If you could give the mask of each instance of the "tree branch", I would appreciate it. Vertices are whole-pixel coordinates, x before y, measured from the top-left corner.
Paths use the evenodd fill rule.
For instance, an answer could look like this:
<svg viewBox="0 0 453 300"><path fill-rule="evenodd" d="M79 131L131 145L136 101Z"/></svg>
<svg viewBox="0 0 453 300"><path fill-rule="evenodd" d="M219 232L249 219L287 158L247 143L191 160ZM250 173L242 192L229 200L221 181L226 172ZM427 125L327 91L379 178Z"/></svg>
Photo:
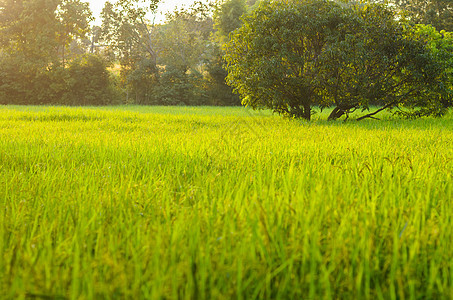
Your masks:
<svg viewBox="0 0 453 300"><path fill-rule="evenodd" d="M390 103L381 108L374 112L363 116L358 118L357 121L358 121L362 120L366 118L377 119L378 121L378 118L372 117L375 115L380 112L393 106L396 105L396 102L391 102L393 103Z"/></svg>

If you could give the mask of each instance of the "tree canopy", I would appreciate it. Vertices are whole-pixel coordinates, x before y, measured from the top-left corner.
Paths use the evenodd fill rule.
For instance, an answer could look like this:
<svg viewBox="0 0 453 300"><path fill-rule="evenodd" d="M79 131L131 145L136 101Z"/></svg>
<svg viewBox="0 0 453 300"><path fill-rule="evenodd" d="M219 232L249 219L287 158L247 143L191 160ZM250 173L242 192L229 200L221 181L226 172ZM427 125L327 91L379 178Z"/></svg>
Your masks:
<svg viewBox="0 0 453 300"><path fill-rule="evenodd" d="M448 73L443 60L436 56L428 46L427 40L422 38L410 25L395 18L394 12L386 6L374 4L338 4L332 1L307 0L303 1L263 1L253 13L243 19L244 25L232 33L232 39L225 45L228 75L227 80L241 96L243 104L256 108L269 108L280 114L310 120L314 106L322 108L335 107L329 119L336 119L357 109L368 110L371 104L381 106L378 111L388 108L406 108L405 114L413 116L442 114L451 96L445 83ZM452 52L445 50L442 55L451 57ZM362 117L373 117L373 112Z"/></svg>

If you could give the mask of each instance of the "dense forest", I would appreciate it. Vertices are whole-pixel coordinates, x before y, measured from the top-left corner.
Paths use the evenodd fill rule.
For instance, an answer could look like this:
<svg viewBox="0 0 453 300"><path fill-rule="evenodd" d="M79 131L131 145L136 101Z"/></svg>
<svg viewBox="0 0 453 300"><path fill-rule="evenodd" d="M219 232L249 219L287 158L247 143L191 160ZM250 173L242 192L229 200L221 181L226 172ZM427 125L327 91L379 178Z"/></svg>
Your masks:
<svg viewBox="0 0 453 300"><path fill-rule="evenodd" d="M227 74L224 68L224 46L229 40L230 33L242 25L243 15L250 14L262 2L255 0L231 0L212 2L200 1L187 8L180 8L167 14L165 23L157 24L153 21L160 1L119 0L115 2L106 2L102 12L100 26L92 25L94 20L88 4L80 0L1 0L0 5L0 104L104 105L129 103L147 105L240 105L240 99L225 82ZM448 0L395 0L392 6L399 14L415 23L431 24L438 30L453 31L453 8Z"/></svg>

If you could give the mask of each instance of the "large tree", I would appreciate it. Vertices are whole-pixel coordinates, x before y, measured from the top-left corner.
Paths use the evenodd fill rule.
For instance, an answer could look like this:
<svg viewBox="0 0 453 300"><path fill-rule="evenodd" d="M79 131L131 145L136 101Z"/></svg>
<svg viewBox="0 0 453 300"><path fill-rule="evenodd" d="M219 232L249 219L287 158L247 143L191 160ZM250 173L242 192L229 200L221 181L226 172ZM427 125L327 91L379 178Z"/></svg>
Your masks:
<svg viewBox="0 0 453 300"><path fill-rule="evenodd" d="M300 3L296 2L276 2L264 1L253 13L243 19L244 25L232 33L230 41L226 44L227 80L243 98L242 103L253 108L270 108L279 113L310 119L312 105L319 103L319 96L316 90L316 82L319 77L319 72L323 67L322 63L318 58L326 47L329 38L333 38L340 33L336 30L342 22L343 16L340 7L332 2L309 1Z"/></svg>
<svg viewBox="0 0 453 300"><path fill-rule="evenodd" d="M396 20L391 10L379 5L355 5L339 4L329 1L306 0L308 1L264 1L252 15L244 19L244 25L233 33L233 37L226 47L226 59L228 63L228 81L242 97L243 104L256 108L270 108L279 113L294 117L310 119L313 106L334 107L330 119L336 119L358 108L368 109L370 104L379 105L382 109L396 107L403 105L413 108L414 101L427 104L422 114L439 114L442 110L442 106L433 104L443 97L441 85L445 69L422 40L410 36L404 26ZM374 117L372 113L362 117Z"/></svg>

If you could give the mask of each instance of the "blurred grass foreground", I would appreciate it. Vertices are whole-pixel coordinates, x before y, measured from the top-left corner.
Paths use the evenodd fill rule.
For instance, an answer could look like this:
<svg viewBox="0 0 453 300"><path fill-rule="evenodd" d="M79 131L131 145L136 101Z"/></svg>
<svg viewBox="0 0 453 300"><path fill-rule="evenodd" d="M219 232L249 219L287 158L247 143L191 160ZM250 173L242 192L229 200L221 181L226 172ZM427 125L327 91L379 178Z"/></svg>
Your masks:
<svg viewBox="0 0 453 300"><path fill-rule="evenodd" d="M138 107L83 108L5 106L0 108L0 299L352 299L453 299L453 115L441 119L397 120L390 117L377 121L335 123L319 120L310 123L279 118L267 113L260 114L241 108Z"/></svg>

